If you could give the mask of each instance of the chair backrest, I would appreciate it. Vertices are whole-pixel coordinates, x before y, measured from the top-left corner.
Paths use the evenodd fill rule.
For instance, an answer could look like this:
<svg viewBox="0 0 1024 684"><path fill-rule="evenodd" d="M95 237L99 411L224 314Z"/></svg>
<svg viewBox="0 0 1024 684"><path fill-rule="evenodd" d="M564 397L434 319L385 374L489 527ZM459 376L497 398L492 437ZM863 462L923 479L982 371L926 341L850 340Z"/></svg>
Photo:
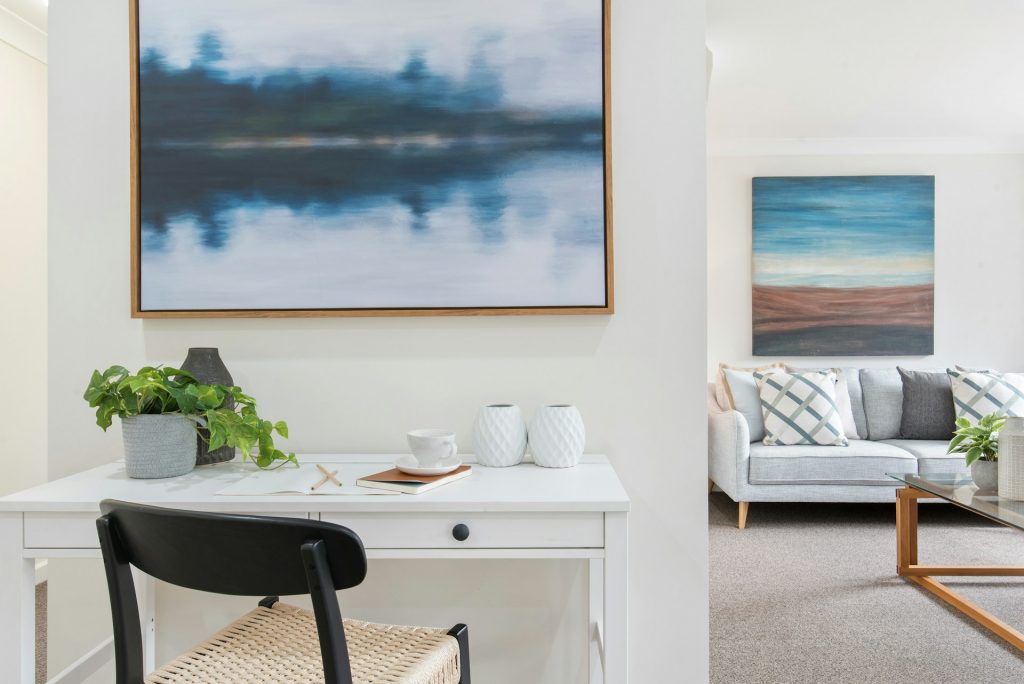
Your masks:
<svg viewBox="0 0 1024 684"><path fill-rule="evenodd" d="M353 684L342 618L335 591L359 585L365 577L368 562L359 536L343 526L299 519L217 514L175 510L109 500L101 502L102 516L97 519L97 529L106 572L113 625L117 684L140 684L144 678L141 628L131 565L153 577L182 587L223 594L269 597L259 603L270 608L279 595L311 594L323 664L325 684Z"/></svg>
<svg viewBox="0 0 1024 684"><path fill-rule="evenodd" d="M337 591L359 585L366 576L367 560L361 540L353 531L339 525L303 519L217 514L169 509L105 499L100 505L104 520L109 522L117 557L153 577L178 586L221 594L255 596L308 594L307 572L299 549L305 542L323 540L333 585Z"/></svg>

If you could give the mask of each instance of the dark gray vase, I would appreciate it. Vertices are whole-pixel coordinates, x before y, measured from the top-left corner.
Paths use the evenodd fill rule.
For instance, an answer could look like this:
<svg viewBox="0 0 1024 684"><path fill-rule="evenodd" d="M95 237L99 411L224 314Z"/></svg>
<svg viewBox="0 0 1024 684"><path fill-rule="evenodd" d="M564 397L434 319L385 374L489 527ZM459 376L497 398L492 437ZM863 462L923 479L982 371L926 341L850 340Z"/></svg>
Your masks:
<svg viewBox="0 0 1024 684"><path fill-rule="evenodd" d="M233 386L234 382L228 370L221 359L217 348L190 348L186 358L182 364L181 369L189 372L204 384L218 384L228 386ZM200 435L197 439L196 465L203 465L231 461L235 456L235 448L226 446L210 452L207 447L209 434L206 430L200 430ZM234 408L234 400L229 398L224 405L230 408Z"/></svg>

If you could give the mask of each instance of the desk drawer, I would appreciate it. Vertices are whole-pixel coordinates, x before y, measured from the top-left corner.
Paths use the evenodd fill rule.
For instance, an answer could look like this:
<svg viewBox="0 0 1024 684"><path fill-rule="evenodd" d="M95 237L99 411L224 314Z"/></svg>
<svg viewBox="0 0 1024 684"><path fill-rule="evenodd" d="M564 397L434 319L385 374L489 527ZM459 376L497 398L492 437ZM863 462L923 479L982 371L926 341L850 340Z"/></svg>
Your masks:
<svg viewBox="0 0 1024 684"><path fill-rule="evenodd" d="M24 547L36 549L99 549L96 523L99 513L76 513L30 512L24 514ZM310 516L306 513L299 514L274 514L280 517L291 517L306 519ZM245 513L249 515L261 515L261 513Z"/></svg>
<svg viewBox="0 0 1024 684"><path fill-rule="evenodd" d="M358 534L367 549L414 548L598 548L604 547L603 515L599 513L566 513L552 514L496 513L340 514L323 513L320 520L346 526ZM468 536L460 541L455 534L458 525L464 525Z"/></svg>
<svg viewBox="0 0 1024 684"><path fill-rule="evenodd" d="M98 513L64 513L30 512L24 514L24 547L32 548L99 549L96 523Z"/></svg>

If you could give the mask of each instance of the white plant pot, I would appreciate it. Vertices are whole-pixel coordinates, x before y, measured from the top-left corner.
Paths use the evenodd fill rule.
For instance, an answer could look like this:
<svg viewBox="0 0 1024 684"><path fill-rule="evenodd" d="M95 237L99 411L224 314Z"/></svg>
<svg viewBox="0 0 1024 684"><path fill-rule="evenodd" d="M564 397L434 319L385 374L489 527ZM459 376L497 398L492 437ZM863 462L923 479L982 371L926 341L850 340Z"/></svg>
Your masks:
<svg viewBox="0 0 1024 684"><path fill-rule="evenodd" d="M517 465L523 460L527 445L527 428L519 407L511 404L496 404L482 407L478 413L473 429L474 451L478 462L482 465L492 467L505 467Z"/></svg>
<svg viewBox="0 0 1024 684"><path fill-rule="evenodd" d="M999 434L998 487L998 496L1015 500L1024 500L1024 417L1008 417Z"/></svg>
<svg viewBox="0 0 1024 684"><path fill-rule="evenodd" d="M574 405L547 405L538 410L530 424L528 438L530 450L537 465L545 467L560 468L572 467L578 464L583 453L585 444L585 429L581 414Z"/></svg>
<svg viewBox="0 0 1024 684"><path fill-rule="evenodd" d="M127 475L132 478L149 479L174 477L186 474L194 469L196 462L196 444L197 434L194 422L181 414L145 415L122 418L122 433L125 450L125 464Z"/></svg>

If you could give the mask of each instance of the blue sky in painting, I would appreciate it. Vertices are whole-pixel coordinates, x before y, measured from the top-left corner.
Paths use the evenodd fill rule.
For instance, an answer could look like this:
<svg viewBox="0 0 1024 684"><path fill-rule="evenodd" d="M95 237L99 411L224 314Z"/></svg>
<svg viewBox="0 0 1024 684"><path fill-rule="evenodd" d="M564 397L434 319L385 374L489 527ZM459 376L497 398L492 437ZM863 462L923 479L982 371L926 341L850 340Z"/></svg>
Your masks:
<svg viewBox="0 0 1024 684"><path fill-rule="evenodd" d="M780 286L854 287L917 285L932 283L934 270L934 178L930 176L864 176L860 177L763 177L753 179L753 230L754 284Z"/></svg>

